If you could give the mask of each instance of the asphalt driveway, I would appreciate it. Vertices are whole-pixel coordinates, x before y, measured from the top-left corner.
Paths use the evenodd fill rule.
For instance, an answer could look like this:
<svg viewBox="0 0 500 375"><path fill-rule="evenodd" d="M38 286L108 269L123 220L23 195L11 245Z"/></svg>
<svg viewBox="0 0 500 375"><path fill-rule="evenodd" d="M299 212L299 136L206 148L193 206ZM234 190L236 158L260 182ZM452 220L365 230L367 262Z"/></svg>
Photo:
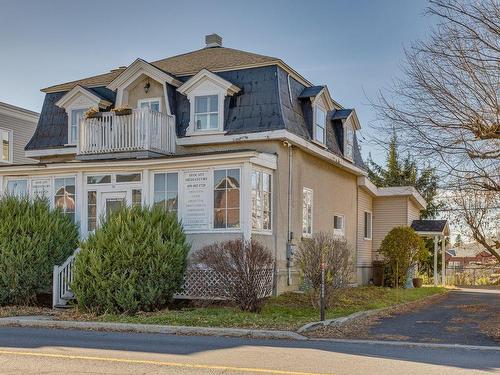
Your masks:
<svg viewBox="0 0 500 375"><path fill-rule="evenodd" d="M461 289L451 291L444 297L433 303L413 311L398 313L383 317L370 327L368 334L371 338L382 340L398 340L422 342L447 343L469 345L482 345L495 346L500 345L500 289Z"/></svg>

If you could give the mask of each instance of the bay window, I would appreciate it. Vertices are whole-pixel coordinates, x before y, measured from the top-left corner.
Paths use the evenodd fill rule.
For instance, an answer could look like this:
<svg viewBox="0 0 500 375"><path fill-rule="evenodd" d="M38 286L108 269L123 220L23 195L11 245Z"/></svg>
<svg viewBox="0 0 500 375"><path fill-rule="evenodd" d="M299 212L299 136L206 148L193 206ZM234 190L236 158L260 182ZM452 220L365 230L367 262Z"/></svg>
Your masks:
<svg viewBox="0 0 500 375"><path fill-rule="evenodd" d="M214 171L214 217L213 224L215 229L228 228L240 228L240 169L223 169Z"/></svg>
<svg viewBox="0 0 500 375"><path fill-rule="evenodd" d="M206 95L204 96L196 96L195 99L195 112L194 110L195 131L217 130L219 127L218 99L219 101L218 95Z"/></svg>
<svg viewBox="0 0 500 375"><path fill-rule="evenodd" d="M252 197L252 230L262 230L267 231L271 230L271 213L272 209L271 182L271 175L261 171L252 171L252 181L251 179L252 189L251 195Z"/></svg>

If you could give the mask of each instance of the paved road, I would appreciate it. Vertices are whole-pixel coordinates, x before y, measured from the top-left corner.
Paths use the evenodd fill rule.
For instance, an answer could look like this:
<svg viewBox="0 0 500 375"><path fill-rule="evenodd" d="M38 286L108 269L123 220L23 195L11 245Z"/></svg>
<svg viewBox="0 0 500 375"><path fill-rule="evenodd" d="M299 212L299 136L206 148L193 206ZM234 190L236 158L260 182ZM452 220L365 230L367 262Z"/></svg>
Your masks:
<svg viewBox="0 0 500 375"><path fill-rule="evenodd" d="M469 345L500 345L500 342L496 341L481 331L480 324L500 326L500 289L462 289L455 291L451 291L447 296L436 303L414 311L388 317L383 319L370 330L370 335L376 339L402 340L416 342L451 343Z"/></svg>
<svg viewBox="0 0 500 375"><path fill-rule="evenodd" d="M214 374L276 374L289 375L318 374L368 374L401 375L424 374L428 375L500 373L500 352L471 350L391 346L387 344L361 344L314 341L259 340L215 337L183 336L174 336L158 334L113 333L67 330L20 328L0 328L0 374Z"/></svg>

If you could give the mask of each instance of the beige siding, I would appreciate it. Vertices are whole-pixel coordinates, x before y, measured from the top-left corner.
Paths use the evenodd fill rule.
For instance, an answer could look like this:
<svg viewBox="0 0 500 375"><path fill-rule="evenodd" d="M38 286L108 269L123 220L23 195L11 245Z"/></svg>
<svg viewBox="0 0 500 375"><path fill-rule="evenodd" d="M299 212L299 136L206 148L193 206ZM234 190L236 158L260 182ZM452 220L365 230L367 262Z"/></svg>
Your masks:
<svg viewBox="0 0 500 375"><path fill-rule="evenodd" d="M408 220L407 205L408 197L378 197L373 200L373 248L374 259L377 259L377 252L383 239L390 230L397 226L407 225Z"/></svg>
<svg viewBox="0 0 500 375"><path fill-rule="evenodd" d="M18 164L35 163L35 160L25 157L25 152L24 148L31 138L36 128L36 122L30 121L5 114L0 114L0 128L12 131L13 145L13 163Z"/></svg>
<svg viewBox="0 0 500 375"><path fill-rule="evenodd" d="M358 188L358 209L357 224L358 228L357 233L357 273L358 283L363 284L367 284L371 278L372 254L372 240L368 240L364 238L364 216L365 212L373 212L373 197L364 190Z"/></svg>
<svg viewBox="0 0 500 375"><path fill-rule="evenodd" d="M165 113L167 112L166 108L166 104L164 94L163 86L159 83L153 79L149 79L150 87L147 94L144 90L144 87L149 80L145 77L139 80L134 86L128 88L128 102L127 106L131 108L138 108L138 101L142 99L161 98L161 111Z"/></svg>
<svg viewBox="0 0 500 375"><path fill-rule="evenodd" d="M408 219L407 224L410 226L414 219L415 220L419 220L420 218L420 210L412 199L408 198Z"/></svg>

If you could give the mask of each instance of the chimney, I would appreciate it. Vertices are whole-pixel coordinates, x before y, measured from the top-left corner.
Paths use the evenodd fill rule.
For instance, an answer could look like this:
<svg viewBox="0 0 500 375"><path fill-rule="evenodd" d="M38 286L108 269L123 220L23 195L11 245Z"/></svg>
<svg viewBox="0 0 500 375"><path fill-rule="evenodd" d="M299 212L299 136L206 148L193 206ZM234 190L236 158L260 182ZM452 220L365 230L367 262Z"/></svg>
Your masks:
<svg viewBox="0 0 500 375"><path fill-rule="evenodd" d="M222 37L217 34L213 33L214 34L207 35L205 36L206 48L218 47L222 47Z"/></svg>

